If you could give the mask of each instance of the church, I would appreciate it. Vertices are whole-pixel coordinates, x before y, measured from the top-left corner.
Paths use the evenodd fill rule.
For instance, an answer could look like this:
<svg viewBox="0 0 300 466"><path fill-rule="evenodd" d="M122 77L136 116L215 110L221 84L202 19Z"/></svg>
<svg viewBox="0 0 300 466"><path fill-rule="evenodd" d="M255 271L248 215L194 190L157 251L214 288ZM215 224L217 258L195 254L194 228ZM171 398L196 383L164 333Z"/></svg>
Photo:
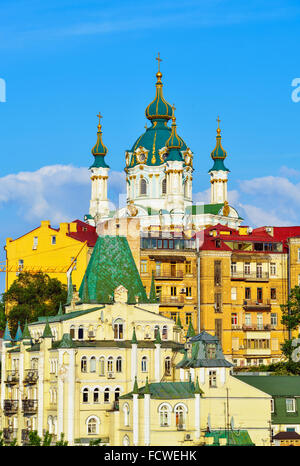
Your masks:
<svg viewBox="0 0 300 466"><path fill-rule="evenodd" d="M170 230L176 228L182 230L200 230L209 225L223 224L236 229L242 223L242 219L234 207L229 206L227 196L227 186L229 169L223 164L228 153L222 148L220 122L219 116L215 148L211 153L213 165L209 172L211 188L211 198L209 204L195 205L192 200L193 162L194 154L189 146L178 133L175 114L175 105L171 106L164 98L162 76L160 69L160 56L158 55L158 70L156 74L155 97L145 110L145 115L151 126L145 125L145 130L136 140L130 149L125 151L125 163L127 202L127 206L110 212L107 185L108 187L109 167L107 160L108 148L103 144L102 135L101 114L98 115L99 119L97 135L97 141L92 150L94 161L90 167L92 188L89 213L85 217L85 221L97 227L102 223L110 219L129 218L136 217L140 219L141 230L153 229Z"/></svg>

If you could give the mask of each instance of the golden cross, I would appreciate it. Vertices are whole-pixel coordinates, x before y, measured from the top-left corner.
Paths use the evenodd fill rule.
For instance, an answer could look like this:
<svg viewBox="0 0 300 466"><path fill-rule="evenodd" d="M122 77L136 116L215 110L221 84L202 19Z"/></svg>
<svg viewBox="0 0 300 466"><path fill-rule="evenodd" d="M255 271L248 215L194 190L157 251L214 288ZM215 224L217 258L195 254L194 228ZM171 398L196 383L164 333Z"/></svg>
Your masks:
<svg viewBox="0 0 300 466"><path fill-rule="evenodd" d="M101 117L102 119L103 117L99 111L99 114L95 115L99 118L99 126L100 124Z"/></svg>
<svg viewBox="0 0 300 466"><path fill-rule="evenodd" d="M158 51L158 57L156 57L156 59L158 62L158 72L160 72L160 62L163 60L160 58L160 54Z"/></svg>
<svg viewBox="0 0 300 466"><path fill-rule="evenodd" d="M174 115L176 108L174 104L172 106L173 113L173 117Z"/></svg>
<svg viewBox="0 0 300 466"><path fill-rule="evenodd" d="M219 129L219 124L221 120L219 118L219 116L218 116L216 121L218 122L218 127Z"/></svg>

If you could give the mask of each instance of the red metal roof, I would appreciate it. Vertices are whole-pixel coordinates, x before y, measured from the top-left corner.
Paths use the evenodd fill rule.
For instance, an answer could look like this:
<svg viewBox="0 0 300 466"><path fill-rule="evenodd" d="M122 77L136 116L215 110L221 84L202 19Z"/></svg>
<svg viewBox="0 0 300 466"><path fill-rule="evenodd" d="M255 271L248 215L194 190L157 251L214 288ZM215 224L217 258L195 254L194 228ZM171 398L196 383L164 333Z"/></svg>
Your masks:
<svg viewBox="0 0 300 466"><path fill-rule="evenodd" d="M87 245L90 247L94 247L98 237L95 227L88 224L77 219L72 222L77 224L77 231L75 232L69 232L68 235L72 238L77 240L83 242L87 241Z"/></svg>

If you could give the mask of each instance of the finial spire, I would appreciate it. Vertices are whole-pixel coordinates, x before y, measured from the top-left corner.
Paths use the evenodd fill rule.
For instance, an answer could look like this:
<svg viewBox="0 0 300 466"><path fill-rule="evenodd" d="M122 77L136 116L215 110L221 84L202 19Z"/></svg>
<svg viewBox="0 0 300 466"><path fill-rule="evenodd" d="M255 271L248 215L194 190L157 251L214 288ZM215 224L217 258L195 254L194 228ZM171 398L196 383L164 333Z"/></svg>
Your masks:
<svg viewBox="0 0 300 466"><path fill-rule="evenodd" d="M158 71L160 74L160 62L163 60L160 58L160 54L158 51L158 57L157 55L156 59L158 62Z"/></svg>
<svg viewBox="0 0 300 466"><path fill-rule="evenodd" d="M218 135L221 131L220 126L220 121L222 121L218 118L220 117L218 116L216 121L218 122L218 126L217 131Z"/></svg>
<svg viewBox="0 0 300 466"><path fill-rule="evenodd" d="M101 120L103 117L99 111L99 114L95 115L99 118L98 130L100 131L101 127Z"/></svg>

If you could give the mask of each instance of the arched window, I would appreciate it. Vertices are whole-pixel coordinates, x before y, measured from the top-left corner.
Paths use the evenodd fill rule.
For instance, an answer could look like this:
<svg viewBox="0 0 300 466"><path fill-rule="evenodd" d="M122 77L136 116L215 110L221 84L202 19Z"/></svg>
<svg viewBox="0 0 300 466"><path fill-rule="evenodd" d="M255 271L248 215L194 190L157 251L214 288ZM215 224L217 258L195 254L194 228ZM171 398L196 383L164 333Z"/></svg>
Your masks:
<svg viewBox="0 0 300 466"><path fill-rule="evenodd" d="M130 445L130 441L128 436L126 434L123 439L123 446L128 446Z"/></svg>
<svg viewBox="0 0 300 466"><path fill-rule="evenodd" d="M102 357L100 357L99 364L99 374L102 376L106 375L105 374L105 359L102 355Z"/></svg>
<svg viewBox="0 0 300 466"><path fill-rule="evenodd" d="M94 356L90 358L90 372L96 372L96 359Z"/></svg>
<svg viewBox="0 0 300 466"><path fill-rule="evenodd" d="M86 373L87 371L87 359L84 355L81 359L81 371L82 373Z"/></svg>
<svg viewBox="0 0 300 466"><path fill-rule="evenodd" d="M119 339L123 339L124 335L123 332L124 328L122 319L116 319L115 323L114 321L114 327L113 325L114 331L114 339L121 340Z"/></svg>
<svg viewBox="0 0 300 466"><path fill-rule="evenodd" d="M143 177L140 181L140 195L143 196L147 195L147 183L145 179Z"/></svg>
<svg viewBox="0 0 300 466"><path fill-rule="evenodd" d="M72 326L70 328L70 335L72 339L75 339L75 328L76 327Z"/></svg>
<svg viewBox="0 0 300 466"><path fill-rule="evenodd" d="M159 327L157 324L154 329L154 338L155 340L159 331Z"/></svg>
<svg viewBox="0 0 300 466"><path fill-rule="evenodd" d="M116 388L115 391L115 401L116 403L119 399L120 395L120 388Z"/></svg>
<svg viewBox="0 0 300 466"><path fill-rule="evenodd" d="M162 338L163 340L167 340L168 336L168 329L167 325L164 325L162 329Z"/></svg>
<svg viewBox="0 0 300 466"><path fill-rule="evenodd" d="M113 372L113 357L109 357L107 361L107 371L109 372Z"/></svg>
<svg viewBox="0 0 300 466"><path fill-rule="evenodd" d="M104 393L104 401L105 403L109 403L110 399L110 390L109 388L105 388Z"/></svg>
<svg viewBox="0 0 300 466"><path fill-rule="evenodd" d="M90 417L87 422L87 434L89 435L93 435L98 433L99 420L95 417Z"/></svg>
<svg viewBox="0 0 300 466"><path fill-rule="evenodd" d="M78 330L78 338L79 340L83 340L84 336L84 330L83 326L80 326Z"/></svg>
<svg viewBox="0 0 300 466"><path fill-rule="evenodd" d="M95 403L99 403L100 401L100 391L98 387L96 387L93 392L93 402Z"/></svg>
<svg viewBox="0 0 300 466"><path fill-rule="evenodd" d="M167 192L167 182L165 177L162 182L162 195L165 195Z"/></svg>
<svg viewBox="0 0 300 466"><path fill-rule="evenodd" d="M162 405L159 407L160 425L162 427L166 427L170 425L170 407L167 405Z"/></svg>
<svg viewBox="0 0 300 466"><path fill-rule="evenodd" d="M165 360L165 375L171 375L171 359L170 357L166 357Z"/></svg>
<svg viewBox="0 0 300 466"><path fill-rule="evenodd" d="M175 407L175 414L176 426L178 430L180 430L185 429L186 415L186 409L183 405L179 405Z"/></svg>
<svg viewBox="0 0 300 466"><path fill-rule="evenodd" d="M116 363L116 371L117 373L121 373L122 371L122 358L120 355L118 358L117 356Z"/></svg>
<svg viewBox="0 0 300 466"><path fill-rule="evenodd" d="M89 399L89 390L87 387L83 389L82 394L82 402L84 403L88 403Z"/></svg>
<svg viewBox="0 0 300 466"><path fill-rule="evenodd" d="M129 426L129 406L128 404L124 404L123 408L124 420L124 426Z"/></svg>
<svg viewBox="0 0 300 466"><path fill-rule="evenodd" d="M141 371L144 372L148 372L148 360L146 356L143 356L141 362Z"/></svg>

